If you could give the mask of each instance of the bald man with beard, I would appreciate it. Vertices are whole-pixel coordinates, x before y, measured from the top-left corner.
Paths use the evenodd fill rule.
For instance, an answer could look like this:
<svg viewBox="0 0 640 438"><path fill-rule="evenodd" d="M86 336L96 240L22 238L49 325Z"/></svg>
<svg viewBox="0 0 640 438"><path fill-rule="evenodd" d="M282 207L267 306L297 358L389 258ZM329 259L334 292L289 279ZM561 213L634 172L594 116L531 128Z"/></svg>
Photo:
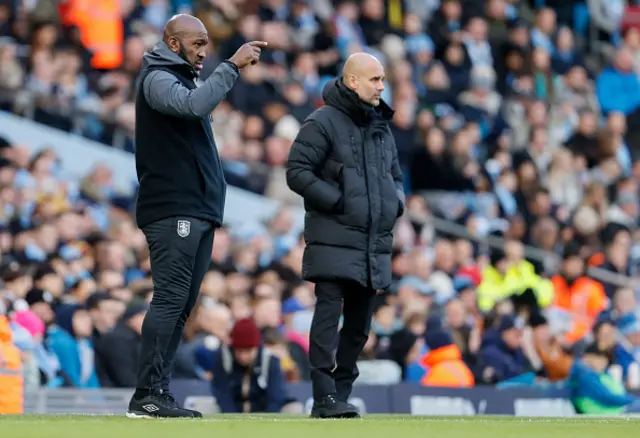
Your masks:
<svg viewBox="0 0 640 438"><path fill-rule="evenodd" d="M391 287L391 257L394 225L405 209L405 198L395 142L388 125L394 112L381 98L385 77L384 68L376 58L366 53L356 53L346 61L342 78L333 79L324 87L323 96L325 106L313 112L304 122L290 151L287 167L287 181L290 188L304 199L306 213L304 238L306 243L302 269L304 279L314 283L317 300L311 328L309 357L312 368L311 374L314 402L311 416L315 418L357 417L360 413L347 401L358 374L356 362L368 338L376 292ZM341 312L345 318L339 335L338 326Z"/></svg>
<svg viewBox="0 0 640 438"><path fill-rule="evenodd" d="M210 265L215 228L222 226L226 191L226 185L211 126L210 114L234 85L241 70L257 62L265 42L256 41L245 44L229 59L222 62L200 86L195 83L207 55L208 33L201 21L189 15L176 15L166 25L162 41L143 57L143 65L138 82L136 103L135 156L139 187L136 212L137 224L145 234L150 251L151 273L154 286L153 297L142 326L140 355L138 362L136 390L129 404L127 418L168 417L202 417L198 411L182 409L169 391L171 372L177 350L183 336L184 325L198 297L202 281Z"/></svg>

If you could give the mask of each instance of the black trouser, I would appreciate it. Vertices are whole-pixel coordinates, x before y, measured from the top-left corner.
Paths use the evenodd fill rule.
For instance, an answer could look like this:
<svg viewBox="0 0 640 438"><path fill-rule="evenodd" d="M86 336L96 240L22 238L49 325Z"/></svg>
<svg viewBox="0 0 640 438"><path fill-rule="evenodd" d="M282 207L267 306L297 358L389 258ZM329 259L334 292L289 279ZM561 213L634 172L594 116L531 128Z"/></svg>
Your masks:
<svg viewBox="0 0 640 438"><path fill-rule="evenodd" d="M317 301L310 332L310 343L309 354L313 394L315 400L330 394L335 394L345 401L350 395L354 382L358 376L357 360L364 347L369 335L375 295L377 291L362 286L356 282L345 281L343 282L318 282L315 287ZM338 326L341 313L344 315L342 327L338 335Z"/></svg>
<svg viewBox="0 0 640 438"><path fill-rule="evenodd" d="M150 309L144 320L142 328L142 341L138 369L137 388L145 390L156 389L168 390L174 358L183 336L184 325L197 300L202 281L210 265L215 227L212 223L189 217L171 217L153 223L142 228L149 246L152 276L154 288Z"/></svg>

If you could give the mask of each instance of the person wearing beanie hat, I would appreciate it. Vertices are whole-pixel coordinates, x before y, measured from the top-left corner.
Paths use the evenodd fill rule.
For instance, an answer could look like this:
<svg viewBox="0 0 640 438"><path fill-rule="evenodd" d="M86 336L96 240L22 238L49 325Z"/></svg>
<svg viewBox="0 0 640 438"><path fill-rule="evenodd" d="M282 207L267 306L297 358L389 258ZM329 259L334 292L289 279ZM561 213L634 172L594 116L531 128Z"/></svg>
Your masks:
<svg viewBox="0 0 640 438"><path fill-rule="evenodd" d="M199 365L212 375L212 391L221 413L268 413L291 412L291 405L294 404L298 413L302 413L302 406L296 400L289 397L286 388L286 381L281 369L280 360L263 346L260 331L252 318L237 320L233 327L230 336L230 344L222 346L213 352L211 360L200 360Z"/></svg>
<svg viewBox="0 0 640 438"><path fill-rule="evenodd" d="M141 346L142 338L141 339L143 321L149 309L149 305L145 302L135 302L126 308L122 317L112 330L102 334L96 341L95 347L96 361L96 371L102 387L127 388L135 387L137 379L136 375L138 362L137 357L137 352ZM91 305L98 306L102 302L109 300L107 297L99 295L91 298Z"/></svg>
<svg viewBox="0 0 640 438"><path fill-rule="evenodd" d="M475 380L472 372L462 359L462 354L449 332L441 328L431 331L427 330L425 337L425 342L430 350L420 358L421 365L427 370L420 383L424 386L451 387L466 388L474 386Z"/></svg>
<svg viewBox="0 0 640 438"><path fill-rule="evenodd" d="M255 359L257 351L261 344L261 334L254 320L250 318L246 318L236 322L230 334L231 346L233 348L236 359L242 366L249 366Z"/></svg>

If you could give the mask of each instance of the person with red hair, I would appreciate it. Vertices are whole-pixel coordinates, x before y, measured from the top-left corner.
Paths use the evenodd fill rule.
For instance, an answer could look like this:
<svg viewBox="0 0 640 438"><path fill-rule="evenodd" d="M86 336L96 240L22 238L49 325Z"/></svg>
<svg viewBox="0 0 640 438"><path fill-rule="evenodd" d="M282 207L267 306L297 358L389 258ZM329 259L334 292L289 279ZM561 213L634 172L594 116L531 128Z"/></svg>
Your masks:
<svg viewBox="0 0 640 438"><path fill-rule="evenodd" d="M274 413L279 412L302 413L302 404L288 396L285 377L282 371L280 360L263 345L260 332L252 318L237 320L230 334L230 345L221 347L212 353L199 351L196 355L201 366L212 374L212 391L221 413Z"/></svg>

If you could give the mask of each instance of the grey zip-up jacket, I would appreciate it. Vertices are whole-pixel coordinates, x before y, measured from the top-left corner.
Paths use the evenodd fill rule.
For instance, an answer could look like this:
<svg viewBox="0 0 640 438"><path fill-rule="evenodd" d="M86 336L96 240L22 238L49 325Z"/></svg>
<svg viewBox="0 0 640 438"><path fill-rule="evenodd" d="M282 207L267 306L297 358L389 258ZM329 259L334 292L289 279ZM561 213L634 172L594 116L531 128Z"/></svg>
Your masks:
<svg viewBox="0 0 640 438"><path fill-rule="evenodd" d="M136 107L136 168L140 185L136 208L137 224L141 227L168 217L192 217L222 225L226 193L226 182L213 134L210 115L216 106L223 100L238 78L238 68L226 60L198 87L195 82L197 75L195 69L186 61L171 51L164 42L160 42L145 56L137 90Z"/></svg>

